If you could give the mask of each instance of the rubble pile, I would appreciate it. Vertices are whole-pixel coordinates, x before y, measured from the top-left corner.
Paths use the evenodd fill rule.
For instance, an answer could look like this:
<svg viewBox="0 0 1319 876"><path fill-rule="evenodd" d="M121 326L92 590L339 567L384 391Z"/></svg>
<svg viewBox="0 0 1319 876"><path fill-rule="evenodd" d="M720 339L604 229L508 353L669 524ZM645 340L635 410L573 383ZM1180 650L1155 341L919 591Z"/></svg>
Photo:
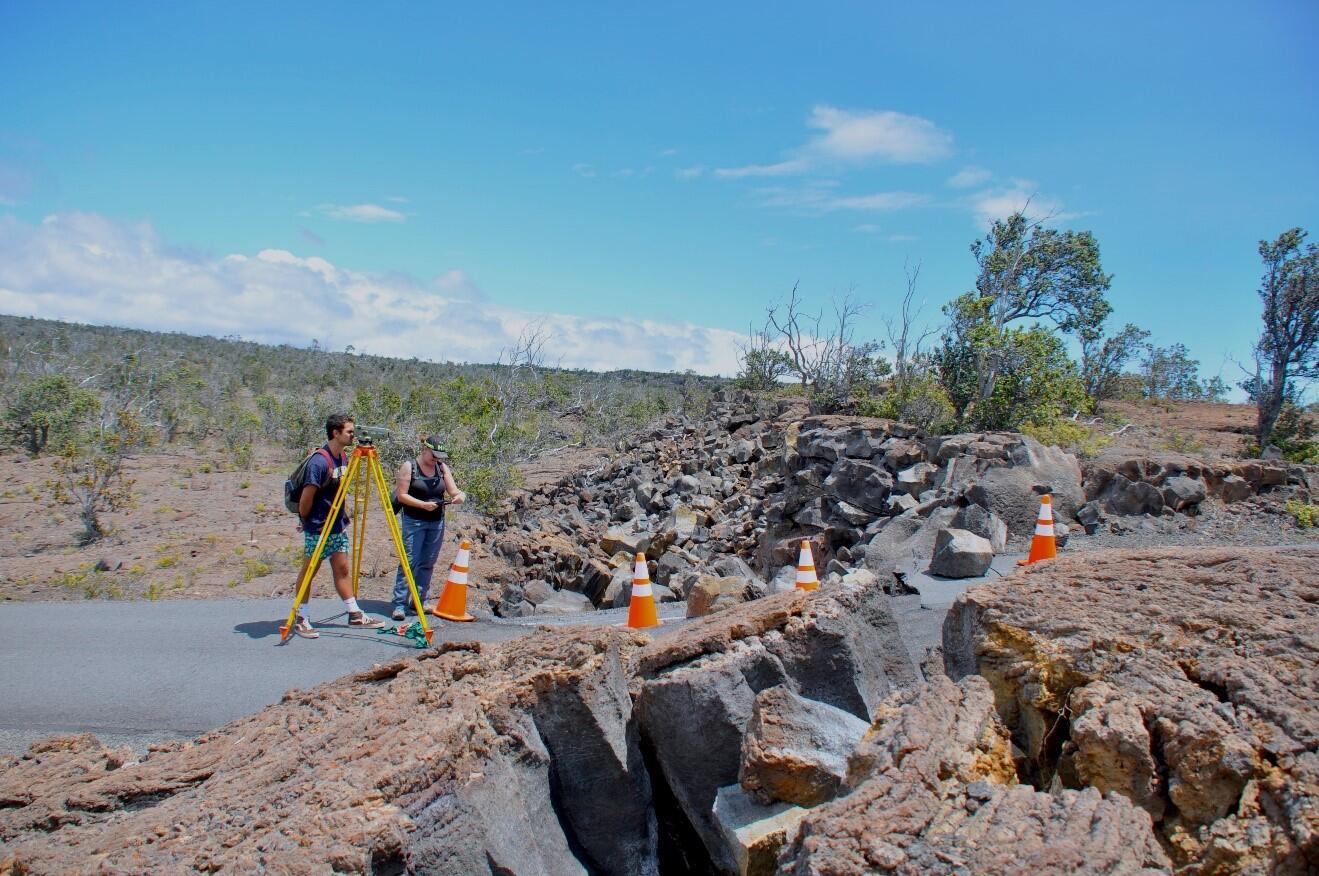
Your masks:
<svg viewBox="0 0 1319 876"><path fill-rule="evenodd" d="M928 567L942 530L965 531L941 542L935 573L952 577L979 574L988 554L1005 551L1010 537L1025 540L1033 530L1042 493L1051 493L1063 543L1067 524L1086 502L1081 468L1072 455L1011 432L926 437L912 427L886 420L841 416L807 416L802 404L735 395L715 399L706 419L672 418L619 443L616 454L598 465L514 498L495 522L491 549L515 567L520 580L506 582L493 609L499 616L525 616L625 606L629 599L632 555L645 552L659 601L686 600L695 616L792 587L792 567L803 539L809 541L820 576L839 578L865 569L892 588L895 569Z"/></svg>

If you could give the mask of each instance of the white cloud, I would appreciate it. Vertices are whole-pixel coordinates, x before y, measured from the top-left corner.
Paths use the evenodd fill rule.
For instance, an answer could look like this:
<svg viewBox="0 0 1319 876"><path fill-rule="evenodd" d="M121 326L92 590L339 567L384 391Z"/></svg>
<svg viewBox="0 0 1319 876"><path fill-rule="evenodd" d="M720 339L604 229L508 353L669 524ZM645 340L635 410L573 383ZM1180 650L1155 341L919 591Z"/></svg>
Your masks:
<svg viewBox="0 0 1319 876"><path fill-rule="evenodd" d="M234 334L259 342L304 345L316 337L331 348L353 347L379 355L490 363L531 323L543 323L551 332L547 358L565 366L605 370L622 367L734 374L739 333L682 323L662 323L611 316L585 317L518 310L491 303L463 271L451 271L429 282L399 273L370 274L339 267L324 259L269 248L253 256L238 254L218 258L168 245L148 224L122 224L96 214L66 213L47 217L40 225L29 225L11 216L0 216L0 312L63 320L222 336Z"/></svg>
<svg viewBox="0 0 1319 876"><path fill-rule="evenodd" d="M768 187L757 190L761 206L796 210L816 214L844 210L875 212L888 212L920 205L929 202L929 197L923 194L901 191L879 192L862 195L839 195L836 181L815 181L796 187Z"/></svg>
<svg viewBox="0 0 1319 876"><path fill-rule="evenodd" d="M972 165L964 167L946 181L946 185L955 188L970 188L987 182L992 176L992 172L987 169Z"/></svg>
<svg viewBox="0 0 1319 876"><path fill-rule="evenodd" d="M852 162L880 161L890 163L929 163L945 157L951 152L952 136L926 118L889 111L850 111L822 105L814 107L808 125L824 132L809 143L806 150L820 156Z"/></svg>
<svg viewBox="0 0 1319 876"><path fill-rule="evenodd" d="M705 172L705 168L702 164L688 167L675 169L675 177L679 179L693 179L701 176Z"/></svg>
<svg viewBox="0 0 1319 876"><path fill-rule="evenodd" d="M579 162L573 165L572 169L575 174L584 178L592 178L596 176L597 172L591 164Z"/></svg>
<svg viewBox="0 0 1319 876"><path fill-rule="evenodd" d="M401 222L405 221L406 215L398 211L370 203L355 205L344 205L326 204L318 205L313 212L334 219L362 223Z"/></svg>
<svg viewBox="0 0 1319 876"><path fill-rule="evenodd" d="M866 234L877 234L883 229L880 225L865 223L853 227L853 231Z"/></svg>
<svg viewBox="0 0 1319 876"><path fill-rule="evenodd" d="M768 165L750 165L732 168L719 168L714 171L715 175L722 178L767 177L789 175L803 173L810 168L809 162L804 159L792 159Z"/></svg>
<svg viewBox="0 0 1319 876"><path fill-rule="evenodd" d="M663 157L670 157L674 156L678 154L679 150L675 148L667 148L660 151L659 155Z"/></svg>
<svg viewBox="0 0 1319 876"><path fill-rule="evenodd" d="M971 195L967 203L974 216L979 227L988 228L994 220L1005 218L1015 212L1022 211L1032 220L1047 219L1061 222L1081 214L1064 212L1062 202L1054 198L1039 194L1036 184L1031 180L1013 179L1010 185L983 190Z"/></svg>
<svg viewBox="0 0 1319 876"><path fill-rule="evenodd" d="M824 167L836 165L896 164L931 163L947 157L951 153L952 135L925 118L891 111L873 110L852 111L826 105L814 106L806 123L808 128L819 132L798 148L789 151L783 161L770 164L757 164L717 169L716 175L726 178L780 176L804 173Z"/></svg>

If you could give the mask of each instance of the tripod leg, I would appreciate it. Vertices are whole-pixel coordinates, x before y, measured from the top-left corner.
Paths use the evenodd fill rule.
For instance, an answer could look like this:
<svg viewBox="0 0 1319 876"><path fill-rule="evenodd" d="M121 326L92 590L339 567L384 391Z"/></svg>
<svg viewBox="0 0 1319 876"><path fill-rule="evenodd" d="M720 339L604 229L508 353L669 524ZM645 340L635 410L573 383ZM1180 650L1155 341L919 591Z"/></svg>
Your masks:
<svg viewBox="0 0 1319 876"><path fill-rule="evenodd" d="M409 588L419 621L428 644L432 642L433 632L427 623L424 606L421 601L416 586L414 577L403 540L398 519L390 513L386 498L387 492L384 475L379 463L377 459L370 472L375 476L382 505L385 509L386 523L391 535Z"/></svg>
<svg viewBox="0 0 1319 876"><path fill-rule="evenodd" d="M352 591L355 599L358 594L366 524L366 513L369 502L369 478L362 478L357 483L354 495L353 536L351 560L351 573Z"/></svg>
<svg viewBox="0 0 1319 876"><path fill-rule="evenodd" d="M322 554L334 521L343 505L347 492L354 480L360 467L360 457L355 453L337 490L315 549L298 588L289 616L285 625L280 628L282 642L287 640L296 619L298 607L305 601L311 580L318 568Z"/></svg>

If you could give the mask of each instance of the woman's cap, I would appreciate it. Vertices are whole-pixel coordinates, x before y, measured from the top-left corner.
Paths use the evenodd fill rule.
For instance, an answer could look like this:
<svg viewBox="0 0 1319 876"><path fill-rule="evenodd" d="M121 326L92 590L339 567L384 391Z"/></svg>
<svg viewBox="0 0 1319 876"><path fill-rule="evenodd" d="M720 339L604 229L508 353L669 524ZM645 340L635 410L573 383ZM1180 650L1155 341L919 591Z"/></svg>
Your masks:
<svg viewBox="0 0 1319 876"><path fill-rule="evenodd" d="M437 435L431 435L423 440L423 445L431 450L439 458L448 458L448 453L442 442L441 437Z"/></svg>

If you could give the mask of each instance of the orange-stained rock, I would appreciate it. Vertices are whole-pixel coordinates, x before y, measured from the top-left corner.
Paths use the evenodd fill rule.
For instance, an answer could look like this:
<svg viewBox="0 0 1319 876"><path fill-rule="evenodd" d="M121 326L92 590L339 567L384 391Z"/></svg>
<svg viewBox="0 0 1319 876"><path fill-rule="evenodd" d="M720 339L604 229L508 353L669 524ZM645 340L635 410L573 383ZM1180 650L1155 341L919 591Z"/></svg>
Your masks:
<svg viewBox="0 0 1319 876"><path fill-rule="evenodd" d="M793 840L781 853L778 872L802 876L888 872L917 876L936 873L999 874L1165 873L1169 861L1153 835L1148 814L1119 797L1105 800L1095 789L1047 794L1017 783L1006 730L995 713L993 693L982 678L970 677L957 684L943 678L895 694L879 708L874 724L850 761L847 785L850 792L805 814Z"/></svg>
<svg viewBox="0 0 1319 876"><path fill-rule="evenodd" d="M1175 863L1186 873L1252 872L1303 873L1319 870L1319 558L1319 550L1219 549L1104 552L1040 563L1008 579L971 588L951 609L944 627L944 661L954 679L978 671L993 687L999 712L1025 756L1021 770L1040 787L1090 788L1131 800L1149 813Z"/></svg>

